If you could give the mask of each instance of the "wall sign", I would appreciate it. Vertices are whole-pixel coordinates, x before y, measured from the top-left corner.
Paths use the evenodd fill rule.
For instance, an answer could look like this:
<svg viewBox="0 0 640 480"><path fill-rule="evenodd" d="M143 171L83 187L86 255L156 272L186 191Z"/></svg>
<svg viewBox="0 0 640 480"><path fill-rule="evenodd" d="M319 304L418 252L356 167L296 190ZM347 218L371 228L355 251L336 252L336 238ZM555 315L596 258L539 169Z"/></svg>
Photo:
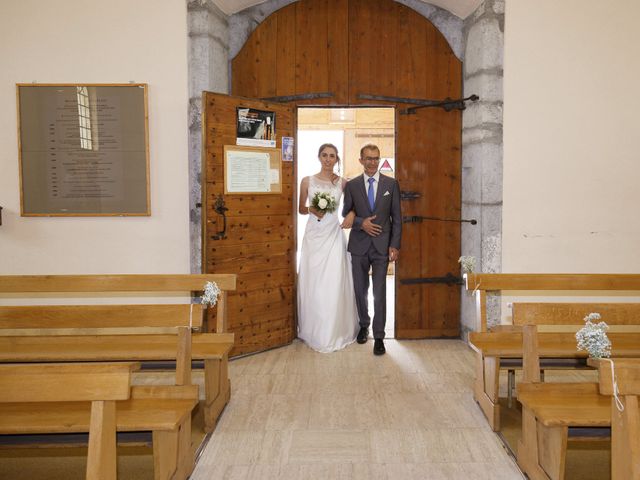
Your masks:
<svg viewBox="0 0 640 480"><path fill-rule="evenodd" d="M26 216L150 216L149 167L147 107L147 84L17 84L21 209L21 215Z"/></svg>
<svg viewBox="0 0 640 480"><path fill-rule="evenodd" d="M226 145L224 149L224 166L225 172L224 191L228 194L253 193L265 194L282 192L281 167L281 157L280 150L273 148L261 148Z"/></svg>

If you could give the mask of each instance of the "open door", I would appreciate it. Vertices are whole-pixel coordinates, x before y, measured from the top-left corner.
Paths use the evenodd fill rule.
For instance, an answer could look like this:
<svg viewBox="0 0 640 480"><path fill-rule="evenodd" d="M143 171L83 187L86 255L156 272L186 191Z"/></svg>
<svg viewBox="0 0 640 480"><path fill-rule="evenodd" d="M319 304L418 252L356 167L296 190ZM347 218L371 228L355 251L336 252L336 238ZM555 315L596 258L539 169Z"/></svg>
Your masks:
<svg viewBox="0 0 640 480"><path fill-rule="evenodd" d="M238 275L237 290L228 296L227 331L235 333L235 345L231 356L261 351L290 343L296 337L295 316L295 240L294 217L295 207L294 162L283 161L281 173L282 193L256 194L224 194L224 145L236 146L237 108L247 108L275 112L276 149L282 149L282 137L295 137L295 110L291 106L239 97L203 92L203 168L202 177L203 205L203 270L207 273L234 273ZM215 317L207 319L209 327L215 325Z"/></svg>
<svg viewBox="0 0 640 480"><path fill-rule="evenodd" d="M401 255L396 267L396 339L447 337L459 338L460 296L460 286L458 282L460 267L457 261L460 254L460 230L461 201L460 190L461 156L461 114L459 110L448 111L438 108L422 108L409 115L406 109L398 109L396 117L397 178L401 187L403 230Z"/></svg>

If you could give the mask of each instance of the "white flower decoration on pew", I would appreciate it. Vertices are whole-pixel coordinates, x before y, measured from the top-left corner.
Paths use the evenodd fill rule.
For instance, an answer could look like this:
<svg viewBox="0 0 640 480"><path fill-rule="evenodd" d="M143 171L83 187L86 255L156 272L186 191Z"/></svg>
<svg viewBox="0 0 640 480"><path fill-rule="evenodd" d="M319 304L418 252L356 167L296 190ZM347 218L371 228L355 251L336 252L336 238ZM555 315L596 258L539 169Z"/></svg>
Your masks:
<svg viewBox="0 0 640 480"><path fill-rule="evenodd" d="M607 324L602 321L596 324L596 321L600 320L601 316L599 313L591 313L584 318L585 324L576 334L577 344L578 351L587 351L590 357L597 358L608 358L611 354L611 343L606 333L609 328Z"/></svg>
<svg viewBox="0 0 640 480"><path fill-rule="evenodd" d="M458 263L460 263L463 270L463 273L473 273L475 268L476 261L475 257L471 256L461 256L458 261Z"/></svg>
<svg viewBox="0 0 640 480"><path fill-rule="evenodd" d="M202 299L201 303L206 305L213 306L217 305L218 298L221 291L217 284L210 281L205 283Z"/></svg>

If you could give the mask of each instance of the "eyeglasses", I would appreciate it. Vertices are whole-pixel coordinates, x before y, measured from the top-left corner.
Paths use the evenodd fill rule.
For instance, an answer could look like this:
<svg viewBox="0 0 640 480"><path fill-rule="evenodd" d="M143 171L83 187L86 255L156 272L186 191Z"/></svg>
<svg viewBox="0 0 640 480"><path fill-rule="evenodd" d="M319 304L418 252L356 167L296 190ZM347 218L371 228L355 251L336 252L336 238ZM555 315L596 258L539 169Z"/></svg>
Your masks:
<svg viewBox="0 0 640 480"><path fill-rule="evenodd" d="M380 157L371 157L368 156L364 157L364 160L370 162L378 162L380 159Z"/></svg>

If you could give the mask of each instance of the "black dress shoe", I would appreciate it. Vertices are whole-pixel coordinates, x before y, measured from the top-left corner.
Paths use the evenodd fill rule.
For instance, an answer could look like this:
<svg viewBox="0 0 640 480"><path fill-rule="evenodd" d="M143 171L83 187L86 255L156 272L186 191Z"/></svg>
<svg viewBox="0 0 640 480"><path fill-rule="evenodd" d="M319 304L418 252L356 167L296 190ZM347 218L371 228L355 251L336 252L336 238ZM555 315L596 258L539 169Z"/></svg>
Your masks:
<svg viewBox="0 0 640 480"><path fill-rule="evenodd" d="M367 342L368 336L368 328L364 327L361 327L359 332L357 336L357 343L359 344L363 344Z"/></svg>
<svg viewBox="0 0 640 480"><path fill-rule="evenodd" d="M382 355L386 353L386 350L384 344L383 339L376 339L375 338L373 351L374 355Z"/></svg>

